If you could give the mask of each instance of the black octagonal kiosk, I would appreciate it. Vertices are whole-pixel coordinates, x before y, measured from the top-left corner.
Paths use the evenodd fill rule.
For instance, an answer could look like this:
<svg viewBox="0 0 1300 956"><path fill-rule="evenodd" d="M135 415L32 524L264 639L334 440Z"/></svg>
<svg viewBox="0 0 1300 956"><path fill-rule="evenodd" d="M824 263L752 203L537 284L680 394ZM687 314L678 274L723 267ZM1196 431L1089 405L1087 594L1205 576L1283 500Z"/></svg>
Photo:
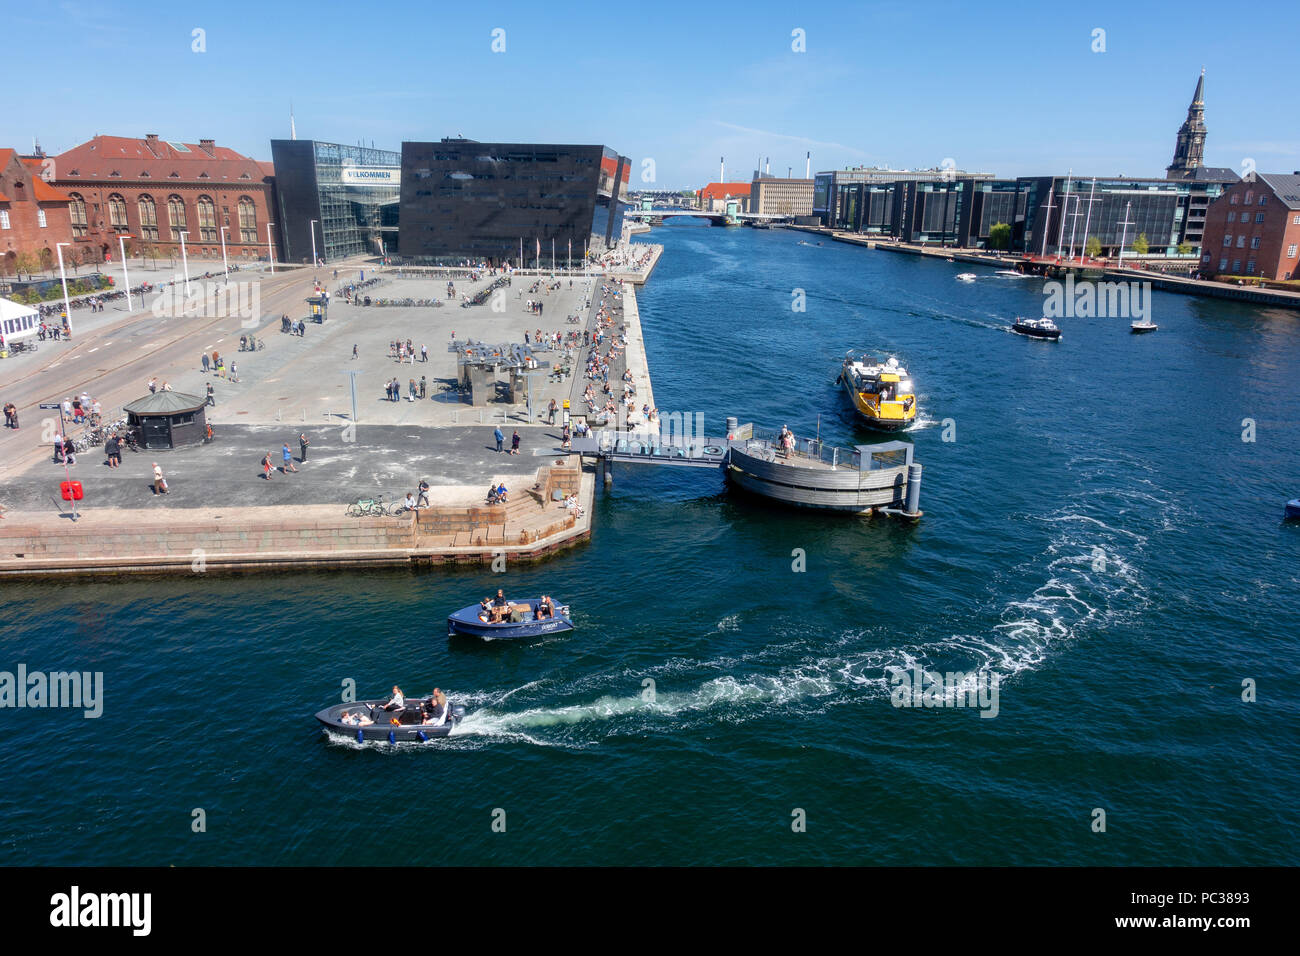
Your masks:
<svg viewBox="0 0 1300 956"><path fill-rule="evenodd" d="M163 390L126 404L124 408L128 418L128 427L135 431L142 446L151 449L164 449L200 443L206 438L205 398L179 392Z"/></svg>

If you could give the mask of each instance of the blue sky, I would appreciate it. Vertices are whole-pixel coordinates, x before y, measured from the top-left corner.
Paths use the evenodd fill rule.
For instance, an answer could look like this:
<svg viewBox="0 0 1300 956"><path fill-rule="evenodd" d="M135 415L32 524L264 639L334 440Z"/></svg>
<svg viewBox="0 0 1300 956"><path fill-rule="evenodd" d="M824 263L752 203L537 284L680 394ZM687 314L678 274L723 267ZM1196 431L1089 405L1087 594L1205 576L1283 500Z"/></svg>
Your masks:
<svg viewBox="0 0 1300 956"><path fill-rule="evenodd" d="M401 142L461 134L479 140L605 143L634 159L634 185L646 158L653 159L658 188L697 187L716 178L721 155L730 175L748 178L761 157L770 157L773 172L802 171L809 150L814 171L851 165L936 166L949 157L961 168L1010 176L1043 173L1162 176L1202 65L1207 68L1207 164L1240 168L1248 158L1263 172L1300 170L1300 138L1290 88L1281 85L1294 69L1294 6L1270 1L1233 9L1218 3L1097 3L1066 8L1047 4L682 3L678 2L449 4L445 2L184 2L59 0L10 8L5 18L11 95L0 118L0 145L30 150L34 134L51 154L101 133L193 141L207 137L260 159L270 159L269 139L288 136L291 100L299 137L400 149ZM193 51L195 29L205 30L206 52ZM804 30L805 52L792 51L794 30ZM497 28L504 30L505 52L490 49ZM1096 29L1104 30L1105 52L1093 52Z"/></svg>

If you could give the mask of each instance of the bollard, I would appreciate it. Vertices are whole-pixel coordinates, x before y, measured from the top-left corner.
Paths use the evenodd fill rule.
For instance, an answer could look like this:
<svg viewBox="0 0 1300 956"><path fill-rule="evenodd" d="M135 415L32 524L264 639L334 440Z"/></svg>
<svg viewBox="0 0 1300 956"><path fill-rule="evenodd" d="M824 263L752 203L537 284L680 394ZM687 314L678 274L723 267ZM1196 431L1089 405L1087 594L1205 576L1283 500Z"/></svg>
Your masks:
<svg viewBox="0 0 1300 956"><path fill-rule="evenodd" d="M905 512L910 515L915 515L919 513L919 504L921 484L922 467L920 463L913 462L908 469L907 492Z"/></svg>
<svg viewBox="0 0 1300 956"><path fill-rule="evenodd" d="M738 419L734 416L727 416L725 420L726 433L729 439L736 433L738 426Z"/></svg>

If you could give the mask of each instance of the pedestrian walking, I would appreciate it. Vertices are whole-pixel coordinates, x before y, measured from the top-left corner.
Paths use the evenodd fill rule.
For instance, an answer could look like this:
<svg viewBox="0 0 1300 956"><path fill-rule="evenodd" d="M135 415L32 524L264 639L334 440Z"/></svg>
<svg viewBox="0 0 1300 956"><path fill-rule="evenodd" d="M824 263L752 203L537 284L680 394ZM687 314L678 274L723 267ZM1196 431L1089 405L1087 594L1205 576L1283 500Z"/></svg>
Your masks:
<svg viewBox="0 0 1300 956"><path fill-rule="evenodd" d="M426 345L422 344L420 348L421 356L421 362L426 363L428 359L427 358L428 353Z"/></svg>
<svg viewBox="0 0 1300 956"><path fill-rule="evenodd" d="M299 435L300 455L300 460L304 463L306 462L308 455L308 447L310 443L305 433Z"/></svg>
<svg viewBox="0 0 1300 956"><path fill-rule="evenodd" d="M352 351L352 359L355 360L358 358L358 346L354 343Z"/></svg>
<svg viewBox="0 0 1300 956"><path fill-rule="evenodd" d="M271 453L268 451L262 460L263 474L265 480L270 481L272 474Z"/></svg>
<svg viewBox="0 0 1300 956"><path fill-rule="evenodd" d="M282 447L282 454L283 464L282 469L284 473L293 472L298 472L293 463L291 451L287 443L284 443Z"/></svg>
<svg viewBox="0 0 1300 956"><path fill-rule="evenodd" d="M510 454L515 455L519 455L520 440L520 436L516 428L513 432L511 442L511 449Z"/></svg>
<svg viewBox="0 0 1300 956"><path fill-rule="evenodd" d="M558 408L556 400L554 398L550 400L548 408L548 423L553 425L554 424Z"/></svg>
<svg viewBox="0 0 1300 956"><path fill-rule="evenodd" d="M498 453L503 452L504 440L505 436L499 427L495 427L493 436L496 442L496 449Z"/></svg>
<svg viewBox="0 0 1300 956"><path fill-rule="evenodd" d="M419 384L419 399L425 399L427 392L427 380L426 376L422 375Z"/></svg>
<svg viewBox="0 0 1300 956"><path fill-rule="evenodd" d="M204 374L208 373L210 366L210 362L206 352L202 354L201 361L202 369Z"/></svg>
<svg viewBox="0 0 1300 956"><path fill-rule="evenodd" d="M119 466L121 462L120 447L120 440L116 434L111 434L105 444L105 450L108 466L113 469Z"/></svg>
<svg viewBox="0 0 1300 956"><path fill-rule="evenodd" d="M153 489L155 496L167 493L167 485L161 469L156 462L152 464L153 470Z"/></svg>
<svg viewBox="0 0 1300 956"><path fill-rule="evenodd" d="M214 387L212 383L208 381L206 388L206 405L215 407Z"/></svg>

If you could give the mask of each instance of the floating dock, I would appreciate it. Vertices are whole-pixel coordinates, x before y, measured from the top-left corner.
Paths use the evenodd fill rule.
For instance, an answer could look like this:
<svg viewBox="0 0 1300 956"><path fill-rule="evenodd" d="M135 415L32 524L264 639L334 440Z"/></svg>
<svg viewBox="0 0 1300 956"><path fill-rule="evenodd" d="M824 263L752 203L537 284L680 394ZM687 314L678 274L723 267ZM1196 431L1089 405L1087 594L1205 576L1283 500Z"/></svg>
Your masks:
<svg viewBox="0 0 1300 956"><path fill-rule="evenodd" d="M922 466L913 460L913 444L901 441L858 446L850 451L830 446L815 438L796 439L790 449L782 449L776 432L728 421L727 437L705 437L688 434L602 431L572 441L572 451L601 461L607 486L611 484L614 464L721 469L729 483L748 492L795 507L863 515L878 513L919 520Z"/></svg>

